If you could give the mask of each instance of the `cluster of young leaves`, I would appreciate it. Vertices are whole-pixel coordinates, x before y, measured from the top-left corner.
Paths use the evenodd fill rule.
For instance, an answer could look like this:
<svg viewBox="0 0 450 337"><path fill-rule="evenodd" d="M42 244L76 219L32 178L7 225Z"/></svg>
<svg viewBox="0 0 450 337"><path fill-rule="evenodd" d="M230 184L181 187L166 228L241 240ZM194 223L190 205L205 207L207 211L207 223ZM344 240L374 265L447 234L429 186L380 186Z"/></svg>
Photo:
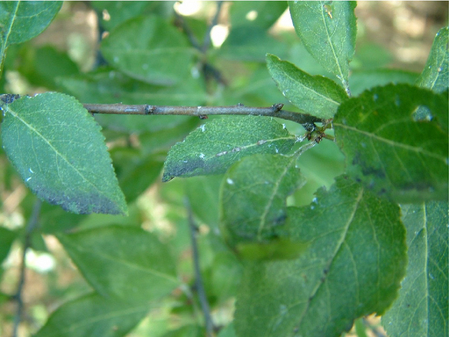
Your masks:
<svg viewBox="0 0 450 337"><path fill-rule="evenodd" d="M135 116L103 116L95 121L78 102L103 103L198 105L210 102L197 66L202 57L182 32L171 25L168 3L92 3L99 12L107 9L111 20L101 22L110 35L101 42L100 50L108 65L86 74L71 69L66 76L50 80L37 71L28 72L53 88L73 94L47 93L29 97L2 96L2 141L6 154L29 189L44 200L78 214L100 213L130 215L126 218L68 215L46 205L42 214L42 233L55 234L94 292L65 303L52 314L37 336L124 335L175 289L185 289L174 254L181 248L162 244L156 234L142 230L132 202L163 172L163 179L224 174L220 176L187 178L185 185L193 211L215 233L220 231L225 242L242 258L242 277L236 294L241 265L219 237L212 235L208 239L215 250L210 278L212 293L223 301L235 294L237 301L234 323L221 331L220 336L337 336L350 329L355 319L373 313L384 314L383 325L393 337L407 331L409 336L440 335L448 330L448 161L448 27L439 30L425 68L419 78L395 71L371 72L373 81L360 85L349 76L349 66L355 51L356 23L354 2L295 1L288 4L295 30L310 58L325 69L305 71L282 59L293 54L283 43L267 35L267 30L287 8L284 2L233 3L230 10L231 33L221 48L207 56L213 60L265 62L269 71L258 66L252 77L222 96L226 99L273 103L281 98L267 88L271 77L287 100L302 112L316 116L333 127L335 140L345 157L346 169L328 190L320 188L310 205L287 207L286 199L306 183L305 170L321 171L304 161L315 142L298 145L302 139L276 120L251 116L214 119L196 128L198 121L184 117L152 116L148 123ZM4 67L6 47L31 39L47 27L62 5L58 2L0 2L1 60ZM132 133L139 135L140 147L117 147L108 152L97 121L107 129L110 141ZM201 335L202 328L197 323L172 333L182 336ZM194 35L202 37L208 26L204 21L190 19ZM13 232L4 229L5 248L16 238ZM252 10L258 14L254 21L247 18ZM82 229L69 234L65 230L76 227ZM314 149L326 149L325 140ZM189 132L184 141L171 146ZM40 53L56 54L41 48ZM364 79L364 71L354 77ZM302 61L309 59L303 50ZM34 21L24 21L32 14Z"/></svg>

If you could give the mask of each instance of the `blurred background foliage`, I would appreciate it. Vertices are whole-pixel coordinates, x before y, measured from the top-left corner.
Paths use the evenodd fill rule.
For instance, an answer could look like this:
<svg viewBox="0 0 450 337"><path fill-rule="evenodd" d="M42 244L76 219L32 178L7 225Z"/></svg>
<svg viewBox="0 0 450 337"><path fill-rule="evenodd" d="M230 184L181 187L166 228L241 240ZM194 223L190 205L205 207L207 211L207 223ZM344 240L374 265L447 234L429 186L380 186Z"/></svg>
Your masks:
<svg viewBox="0 0 450 337"><path fill-rule="evenodd" d="M272 53L295 64L307 72L331 77L305 50L294 31L285 2L224 2L216 21L217 3L197 1L164 2L66 2L48 29L31 41L9 47L0 87L2 93L31 94L49 91L69 93L84 103L110 103L176 105L230 105L267 106L281 102L290 110L295 110L277 89L265 66L265 53ZM161 184L161 171L168 149L202 123L210 122L183 116L96 116L104 131L119 181L130 208L130 217L70 214L55 206L43 203L37 228L30 234L31 248L26 255L26 285L23 291L26 312L19 331L21 336L27 336L41 327L55 307L90 291L53 234L77 228L90 228L115 224L138 226L155 233L168 245L177 259L178 273L187 285L193 282L191 250L184 198L188 198L199 226L200 262L215 325L226 326L232 319L235 293L241 271L241 264L223 242L218 231L218 194L222 176L194 177ZM435 33L448 22L448 2L416 2L384 1L380 2L359 2L356 10L358 29L356 53L351 66L350 87L355 96L368 87L392 81L413 83L425 64ZM16 307L12 296L17 290L26 225L37 199L26 189L0 149L0 258L3 262L0 269L0 335L10 336ZM199 303L180 292L175 292L148 315L128 336L201 336ZM317 187L331 185L335 176L343 172L343 156L333 142L325 141L300 157L299 167L309 182L287 200L290 205L309 204ZM176 52L152 57L144 53L134 63L129 51L156 46L169 49L175 41L179 47ZM367 320L359 320L349 335L368 336L374 333L366 329ZM298 124L285 123L289 130L299 135L304 132ZM124 28L135 31L131 39L129 33L120 35ZM229 336L228 328L220 336Z"/></svg>

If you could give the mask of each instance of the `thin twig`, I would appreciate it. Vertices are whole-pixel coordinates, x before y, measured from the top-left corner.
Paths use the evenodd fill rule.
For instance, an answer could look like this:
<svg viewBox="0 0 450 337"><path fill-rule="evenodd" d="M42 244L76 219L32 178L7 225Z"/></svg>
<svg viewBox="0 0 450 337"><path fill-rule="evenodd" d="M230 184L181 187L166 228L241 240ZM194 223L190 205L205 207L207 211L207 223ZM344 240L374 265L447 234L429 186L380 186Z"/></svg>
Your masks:
<svg viewBox="0 0 450 337"><path fill-rule="evenodd" d="M180 25L182 30L184 31L189 40L189 41L193 47L200 51L202 51L202 49L198 41L193 32L190 28L186 23L183 17L174 10L174 14L176 19L176 24Z"/></svg>
<svg viewBox="0 0 450 337"><path fill-rule="evenodd" d="M17 291L14 297L17 303L17 311L14 320L13 332L12 336L17 337L18 329L20 323L23 310L23 304L22 293L25 282L26 262L26 255L27 251L31 244L31 235L35 228L38 222L38 218L40 213L42 202L40 199L37 199L34 205L32 213L29 220L26 228L25 239L22 256L21 266L20 273L20 277Z"/></svg>
<svg viewBox="0 0 450 337"><path fill-rule="evenodd" d="M217 106L213 107L203 106L166 106L144 105L107 104L84 104L84 106L90 113L109 114L155 115L183 115L196 116L201 118L205 118L209 115L250 115L270 117L275 117L296 122L304 126L307 131L313 131L315 127L314 123L321 122L319 118L306 114L284 110L282 110L283 104L279 103L269 107L249 107L239 104L235 106Z"/></svg>
<svg viewBox="0 0 450 337"><path fill-rule="evenodd" d="M200 44L197 38L186 22L183 16L182 16L174 10L174 14L176 19L175 24L183 30L192 46L199 51L202 56L200 62L203 75L207 82L210 78L216 79L215 80L225 86L227 85L227 81L224 78L219 70L207 61L207 52L210 45L211 38L210 34L213 27L217 24L221 9L222 5L222 1L219 1L217 5L217 9L215 14L204 36L203 46Z"/></svg>
<svg viewBox="0 0 450 337"><path fill-rule="evenodd" d="M200 269L198 248L197 241L197 237L196 237L198 229L193 218L192 210L189 202L186 197L185 202L188 215L188 219L191 239L193 260L194 265L195 281L195 287L197 291L199 298L205 321L206 332L208 337L213 336L214 329L214 325L210 313L210 309L209 304L207 300L206 293L203 285L203 281Z"/></svg>
<svg viewBox="0 0 450 337"><path fill-rule="evenodd" d="M208 28L205 34L203 44L201 48L202 53L205 54L209 47L211 40L211 34L212 28L216 25L217 25L221 10L223 3L223 1L217 1L217 7L216 12L208 27Z"/></svg>

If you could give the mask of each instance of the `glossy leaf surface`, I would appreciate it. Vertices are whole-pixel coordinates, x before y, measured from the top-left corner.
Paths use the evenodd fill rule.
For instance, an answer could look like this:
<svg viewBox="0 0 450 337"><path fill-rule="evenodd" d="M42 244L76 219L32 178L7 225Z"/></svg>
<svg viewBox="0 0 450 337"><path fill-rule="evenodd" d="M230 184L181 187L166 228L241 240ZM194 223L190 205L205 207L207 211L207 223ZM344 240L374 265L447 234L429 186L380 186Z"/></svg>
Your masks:
<svg viewBox="0 0 450 337"><path fill-rule="evenodd" d="M164 20L155 16L144 16L131 19L123 23L114 29L107 38L102 41L101 48L102 53L105 58L110 64L133 78L154 84L165 85L170 85L181 82L186 76L191 76L190 71L193 53L193 49L189 45L187 40L183 34Z"/></svg>
<svg viewBox="0 0 450 337"><path fill-rule="evenodd" d="M335 131L336 142L346 156L347 170L352 177L363 182L365 186L373 190L380 195L385 195L400 202L420 201L430 199L443 199L448 197L448 96L444 94L438 95L420 88L399 84L375 88L345 102L341 106L333 123ZM419 107L425 107L430 115L419 119L415 114Z"/></svg>
<svg viewBox="0 0 450 337"><path fill-rule="evenodd" d="M3 146L9 158L28 187L41 198L52 204L59 205L68 211L81 214L92 213L126 214L127 208L123 195L118 185L108 152L98 125L78 101L67 95L56 93L45 93L30 97L23 97L10 104L3 104L1 107L5 115L2 125L2 138Z"/></svg>
<svg viewBox="0 0 450 337"><path fill-rule="evenodd" d="M448 283L449 267L448 245L449 235L448 227L449 221L447 200L442 202L430 202L417 205L402 205L403 221L407 229L408 257L407 275L402 282L402 287L399 293L399 297L383 318L382 322L389 335L396 336L448 336L448 321L449 313L448 309L449 297Z"/></svg>
<svg viewBox="0 0 450 337"><path fill-rule="evenodd" d="M107 226L66 235L60 234L58 238L73 261L87 280L97 292L104 296L110 296L129 301L150 301L168 294L179 285L176 274L174 261L167 246L163 245L156 236L139 228L127 226Z"/></svg>
<svg viewBox="0 0 450 337"><path fill-rule="evenodd" d="M106 298L94 293L92 293L66 303L59 307L49 318L47 322L34 336L37 337L58 337L62 336L67 337L92 336L119 337L126 335L135 326L143 319L149 310L149 303L142 303L138 304Z"/></svg>
<svg viewBox="0 0 450 337"><path fill-rule="evenodd" d="M356 34L356 18L354 14L354 10L356 6L356 2L348 1L290 1L289 6L292 19L296 32L310 54L326 69L338 77L345 87L348 80L349 64L354 54Z"/></svg>
<svg viewBox="0 0 450 337"><path fill-rule="evenodd" d="M164 165L163 181L167 181L175 177L186 177L199 175L224 173L233 163L246 156L258 153L279 154L287 153L292 147L296 139L281 124L270 118L251 116L242 117L238 116L228 116L230 117L215 120L202 125L191 133L184 141L173 146L169 152L168 157Z"/></svg>
<svg viewBox="0 0 450 337"><path fill-rule="evenodd" d="M297 156L284 156L260 154L244 158L232 166L224 176L221 192L221 223L222 233L229 244L242 254L250 258L282 257L283 253L288 255L291 248L295 254L295 243L290 247L288 230L284 226L286 219L286 198L305 183L299 171L295 166Z"/></svg>
<svg viewBox="0 0 450 337"><path fill-rule="evenodd" d="M343 101L348 98L344 90L340 87L332 80L322 76L312 76L301 70L291 63L280 59L273 55L267 53L266 58L267 66L272 77L282 93L290 102L303 111L314 116L325 119L332 118Z"/></svg>
<svg viewBox="0 0 450 337"><path fill-rule="evenodd" d="M406 254L405 229L400 220L400 211L398 206L376 196L348 178L340 176L329 190L319 189L313 202L309 205L299 208L288 208L287 222L290 226L293 239L301 240L309 244L305 251L295 260L258 263L248 263L245 267L243 279L237 299L237 306L235 314L235 327L238 336L340 336L341 332L349 330L352 326L354 319L375 312L382 314L389 306L395 297L406 269Z"/></svg>
<svg viewBox="0 0 450 337"><path fill-rule="evenodd" d="M431 51L424 69L422 73L418 79L416 84L422 87L428 88L439 93L445 91L449 86L449 27L444 27L437 33L433 43Z"/></svg>

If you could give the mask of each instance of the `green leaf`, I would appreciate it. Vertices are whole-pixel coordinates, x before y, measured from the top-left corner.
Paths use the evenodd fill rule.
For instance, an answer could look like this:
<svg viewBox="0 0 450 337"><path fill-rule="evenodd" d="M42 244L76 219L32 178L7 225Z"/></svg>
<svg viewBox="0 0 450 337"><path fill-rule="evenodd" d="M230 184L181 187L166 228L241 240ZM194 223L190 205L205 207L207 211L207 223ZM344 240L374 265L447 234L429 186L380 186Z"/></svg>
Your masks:
<svg viewBox="0 0 450 337"><path fill-rule="evenodd" d="M219 192L222 180L222 176L200 176L196 177L192 177L185 180L186 188L186 194L189 199L190 206L197 217L211 228L217 229L219 224Z"/></svg>
<svg viewBox="0 0 450 337"><path fill-rule="evenodd" d="M151 301L168 294L181 284L176 275L175 263L169 252L169 248L161 243L156 236L139 228L127 226L106 226L65 235L61 234L57 236L67 252L80 271L97 292L104 296L110 296L131 302Z"/></svg>
<svg viewBox="0 0 450 337"><path fill-rule="evenodd" d="M329 190L319 189L315 198L311 204L300 208L288 208L287 222L292 230L292 239L308 242L309 246L296 260L248 263L244 271L243 280L237 298L235 317L235 327L238 336L336 336L351 328L354 319L375 312L382 314L389 306L395 297L406 269L406 254L405 229L400 220L400 211L398 206L376 196L348 178L340 176Z"/></svg>
<svg viewBox="0 0 450 337"><path fill-rule="evenodd" d="M66 91L78 98L81 102L102 104L122 102L124 104L182 105L189 105L196 106L205 104L206 95L199 82L191 77L187 77L184 82L172 87L162 87L135 80L117 71L109 69L103 69L95 72L74 77L59 78L59 82ZM101 125L119 131L138 133L146 131L155 131L173 128L189 120L187 116L135 116L131 115L109 116L95 116Z"/></svg>
<svg viewBox="0 0 450 337"><path fill-rule="evenodd" d="M283 1L237 1L235 2L231 2L230 13L230 22L231 26L246 25L268 29L276 22L286 9L287 3Z"/></svg>
<svg viewBox="0 0 450 337"><path fill-rule="evenodd" d="M449 219L448 213L449 209L447 200L443 202L430 202L417 205L402 205L403 221L407 229L408 257L407 277L402 281L402 287L399 293L399 297L389 311L383 317L382 322L389 335L396 336L448 336L448 320L449 314L448 310L449 296L448 284L449 262L449 252L448 247L449 233L448 229Z"/></svg>
<svg viewBox="0 0 450 337"><path fill-rule="evenodd" d="M214 295L218 303L224 303L231 298L236 296L243 270L239 260L230 250L216 253L210 269L211 277L211 288L210 295Z"/></svg>
<svg viewBox="0 0 450 337"><path fill-rule="evenodd" d="M444 92L449 86L449 27L444 27L437 33L432 46L427 62L423 71L416 83L419 86L427 88L439 93Z"/></svg>
<svg viewBox="0 0 450 337"><path fill-rule="evenodd" d="M312 76L304 72L291 63L286 61L282 61L274 55L268 54L266 56L267 66L272 77L283 95L288 98L290 102L303 111L314 116L325 119L332 118L336 112L340 104L348 98L344 90L340 87L332 80L322 76Z"/></svg>
<svg viewBox="0 0 450 337"><path fill-rule="evenodd" d="M139 150L134 148L125 147L119 147L112 149L111 154L119 183L126 198L129 203L133 201L145 191L159 176L163 166L162 160L155 159L154 156L146 155Z"/></svg>
<svg viewBox="0 0 450 337"><path fill-rule="evenodd" d="M349 79L349 85L353 96L357 96L361 94L364 90L370 89L376 86L386 85L390 83L395 83L393 84L401 83L414 84L418 77L418 73L410 72L401 70L389 69L377 69L375 70L368 70L352 71L352 75Z"/></svg>
<svg viewBox="0 0 450 337"><path fill-rule="evenodd" d="M183 34L172 26L164 19L153 16L148 16L130 19L114 29L102 42L101 47L101 51L106 60L113 66L130 76L136 79L153 84L166 85L170 85L181 82L187 77L191 75L190 71L192 66L192 62L194 51L189 45L187 40Z"/></svg>
<svg viewBox="0 0 450 337"><path fill-rule="evenodd" d="M235 162L246 156L258 153L287 153L292 147L296 140L281 124L272 119L253 116L231 116L226 118L218 119L202 125L188 135L184 141L173 146L169 152L164 168L163 181L168 181L176 177L187 177L191 176L223 173Z"/></svg>
<svg viewBox="0 0 450 337"><path fill-rule="evenodd" d="M177 86L170 87L154 85L138 81L110 68L104 68L93 72L76 76L59 78L58 81L63 88L85 103L95 103L102 104L122 102L124 104L142 104L165 105L198 105L202 103L206 100L206 96L199 82L191 77L187 78ZM123 118L127 116L119 116Z"/></svg>
<svg viewBox="0 0 450 337"><path fill-rule="evenodd" d="M354 12L357 2L349 1L290 1L289 6L292 19L296 32L310 54L326 69L337 76L345 88L347 87L349 64L354 54L356 34L356 18Z"/></svg>
<svg viewBox="0 0 450 337"><path fill-rule="evenodd" d="M22 43L40 34L50 23L59 11L62 5L62 1L2 1L0 4L0 71L3 67L3 63L7 47L12 44Z"/></svg>
<svg viewBox="0 0 450 337"><path fill-rule="evenodd" d="M265 54L268 52L276 52L281 55L286 54L286 45L269 35L267 31L261 27L242 25L240 26L232 27L230 34L221 47L219 51L220 57L231 60L246 61L264 62Z"/></svg>
<svg viewBox="0 0 450 337"><path fill-rule="evenodd" d="M314 197L315 192L321 187L329 188L335 181L335 177L345 173L345 158L339 149L335 142L323 141L317 146L309 150L302 154L301 158L298 162L298 166L306 180L306 184L292 196L295 201L294 205L304 205L309 204Z"/></svg>
<svg viewBox="0 0 450 337"><path fill-rule="evenodd" d="M98 2L94 2L90 3L93 8L97 10L101 19L101 24L103 28L109 31L113 29L117 26L131 18L136 17L142 15L144 10L149 6L149 2L141 1L126 2L124 1L102 1ZM106 17L103 13L107 13Z"/></svg>
<svg viewBox="0 0 450 337"><path fill-rule="evenodd" d="M169 331L169 332L161 336L164 337L201 337L205 336L205 332L203 331L204 329L199 326L189 324L177 329Z"/></svg>
<svg viewBox="0 0 450 337"><path fill-rule="evenodd" d="M29 44L26 47L21 49L19 57L22 59L18 69L21 75L22 75L33 85L42 87L43 86L51 90L56 90L60 87L57 85L56 78L62 76L72 76L78 74L79 70L75 62L70 59L67 53L61 52L52 46L45 46L37 48Z"/></svg>
<svg viewBox="0 0 450 337"><path fill-rule="evenodd" d="M0 265L6 257L7 257L13 242L16 238L17 237L17 233L3 227L0 227Z"/></svg>
<svg viewBox="0 0 450 337"><path fill-rule="evenodd" d="M345 102L341 105L333 123L335 131L336 142L346 156L347 172L354 178L362 181L364 185L380 195L385 195L399 202L412 202L434 199L448 199L448 154L449 150L448 119L448 96L444 94L437 95L427 90L400 84L375 88ZM415 113L419 107L425 107L429 113L428 118L417 119ZM447 125L444 124L447 116Z"/></svg>
<svg viewBox="0 0 450 337"><path fill-rule="evenodd" d="M219 332L218 337L236 337L236 335L234 327L234 323L232 321L230 324L225 327Z"/></svg>
<svg viewBox="0 0 450 337"><path fill-rule="evenodd" d="M372 70L381 69L390 65L394 60L392 53L385 46L375 43L367 41L363 41L358 46L358 50L354 57L352 61L352 72L350 77L350 81L353 76L356 69L361 70Z"/></svg>
<svg viewBox="0 0 450 337"><path fill-rule="evenodd" d="M148 303L131 303L123 300L111 299L106 298L94 293L92 293L66 303L59 307L50 317L46 323L34 336L37 337L58 337L62 336L67 337L91 336L114 337L120 337L124 336L140 322L146 315L150 308Z"/></svg>
<svg viewBox="0 0 450 337"><path fill-rule="evenodd" d="M2 140L5 151L27 186L41 198L52 204L59 205L68 211L81 214L92 213L126 214L127 208L123 195L119 188L105 143L99 127L79 102L72 97L57 93L45 93L30 97L23 97L10 104L2 103L1 107L5 115L2 124Z"/></svg>
<svg viewBox="0 0 450 337"><path fill-rule="evenodd" d="M141 146L142 152L147 155L152 154L152 155L164 153L167 154L168 150L180 140L180 139L185 137L199 125L199 119L194 117L189 119L185 122L179 125L166 128L162 128L160 124L161 130L155 131L146 132L139 135L139 142Z"/></svg>
<svg viewBox="0 0 450 337"><path fill-rule="evenodd" d="M221 210L220 214L222 233L230 246L234 247L245 257L258 259L263 258L275 258L290 257L304 247L300 244L289 242L288 231L284 225L286 220L286 198L304 184L304 180L295 165L298 156L294 155L289 157L277 155L258 154L241 160L230 168L225 175L221 190Z"/></svg>
<svg viewBox="0 0 450 337"><path fill-rule="evenodd" d="M88 216L71 213L65 211L61 208L57 206L48 204L49 203L42 203L39 219L39 228L41 233L46 234L52 234L71 230L79 225L80 222Z"/></svg>
<svg viewBox="0 0 450 337"><path fill-rule="evenodd" d="M249 105L256 106L269 106L274 104L275 102L284 104L284 109L291 110L294 108L286 98L282 96L281 92L277 90L274 90L274 82L267 70L266 66L262 64L258 64L256 69L252 70L250 76L246 76L236 82L232 87L230 86L224 88L222 100L217 103L220 105L225 105L231 102L245 102Z"/></svg>

